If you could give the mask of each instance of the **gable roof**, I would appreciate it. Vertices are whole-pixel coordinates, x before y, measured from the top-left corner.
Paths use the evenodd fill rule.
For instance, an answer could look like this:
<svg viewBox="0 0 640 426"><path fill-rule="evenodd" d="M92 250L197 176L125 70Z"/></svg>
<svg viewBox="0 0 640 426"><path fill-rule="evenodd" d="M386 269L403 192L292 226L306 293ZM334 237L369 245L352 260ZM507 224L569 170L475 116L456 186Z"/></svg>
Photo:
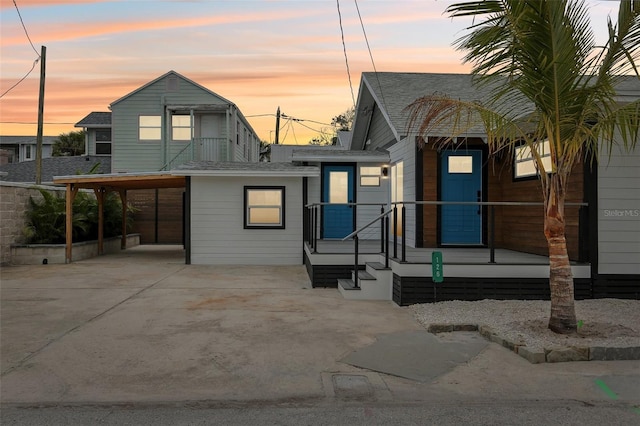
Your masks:
<svg viewBox="0 0 640 426"><path fill-rule="evenodd" d="M111 156L72 156L70 157L50 157L42 159L41 182L53 182L53 177L63 175L74 175L79 172L85 173L92 169L98 163L97 173L111 173ZM35 175L36 161L25 161L25 162L6 164L0 166L0 172L6 172L8 175L0 177L0 180L8 182L20 182L35 183Z"/></svg>
<svg viewBox="0 0 640 426"><path fill-rule="evenodd" d="M110 128L112 123L111 118L111 112L92 112L75 124L75 127L96 128Z"/></svg>
<svg viewBox="0 0 640 426"><path fill-rule="evenodd" d="M214 92L199 84L172 70L151 81L111 103L110 106L111 107L133 95L142 91L148 87L165 78L169 76L175 76L181 79L218 98L223 102L227 103L231 105L234 104L232 102Z"/></svg>
<svg viewBox="0 0 640 426"><path fill-rule="evenodd" d="M473 77L469 74L371 72L370 72L364 72L362 76L358 99L358 106L353 127L353 143L355 149L363 149L369 120L367 116L374 108L378 108L398 142L408 133L408 114L405 110L407 106L420 97L436 93L441 93L453 98L472 101L479 101L490 96L488 87L480 88L473 85ZM474 126L468 133L484 134L482 126Z"/></svg>

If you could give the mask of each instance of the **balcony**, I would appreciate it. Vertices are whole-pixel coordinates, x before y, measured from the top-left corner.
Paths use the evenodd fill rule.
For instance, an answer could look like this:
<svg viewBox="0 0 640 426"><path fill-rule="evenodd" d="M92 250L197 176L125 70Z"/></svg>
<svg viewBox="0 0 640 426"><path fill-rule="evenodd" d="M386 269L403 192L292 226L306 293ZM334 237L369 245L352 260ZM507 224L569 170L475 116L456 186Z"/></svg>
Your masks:
<svg viewBox="0 0 640 426"><path fill-rule="evenodd" d="M193 138L191 142L177 150L179 148L174 148L175 144L172 144L171 159L160 170L170 170L180 165L190 161L213 161L217 162L232 161L232 150L231 141L226 138Z"/></svg>

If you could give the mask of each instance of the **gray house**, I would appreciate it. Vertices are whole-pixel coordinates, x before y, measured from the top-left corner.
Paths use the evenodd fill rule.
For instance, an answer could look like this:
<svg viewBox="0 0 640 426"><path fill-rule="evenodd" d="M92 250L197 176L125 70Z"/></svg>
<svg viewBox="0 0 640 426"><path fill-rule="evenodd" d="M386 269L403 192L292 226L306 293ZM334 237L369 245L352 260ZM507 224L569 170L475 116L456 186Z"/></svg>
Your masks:
<svg viewBox="0 0 640 426"><path fill-rule="evenodd" d="M93 112L75 125L87 130L87 152L96 155L112 155L112 172L132 172L168 170L188 161L221 161L258 162L260 141L254 130L236 105L230 101L174 71L170 71L111 103L110 112Z"/></svg>
<svg viewBox="0 0 640 426"><path fill-rule="evenodd" d="M92 112L75 124L86 131L86 152L95 157L111 157L111 173L132 173L168 170L190 161L259 162L259 138L238 107L230 101L174 71L170 71L111 103L109 107L110 112ZM184 242L183 225L184 221L183 190L175 188L133 190L128 201L137 208L135 231L141 233L142 243L180 243Z"/></svg>
<svg viewBox="0 0 640 426"><path fill-rule="evenodd" d="M482 129L469 129L455 149L436 148L436 140L449 136L448 129L440 129L422 139L408 126L406 106L418 97L438 91L460 99L481 101L486 94L473 88L470 75L399 73L366 73L362 76L352 133L340 135L338 146L316 147L272 146L271 163L220 162L200 160L182 164L159 176L110 175L101 181L99 177L70 176L58 179L71 190L78 187L133 188L155 179L179 179L185 190L185 262L197 264L305 264L313 286L337 287L346 298L394 300L398 305L453 299L512 298L537 299L549 297L549 259L543 229L543 209L538 180L530 158L518 151L490 157ZM566 210L567 240L577 298L609 297L640 298L640 176L640 146L630 155L615 151L610 159L577 164L572 172ZM640 99L640 81L630 77L618 87L621 103Z"/></svg>
<svg viewBox="0 0 640 426"><path fill-rule="evenodd" d="M0 165L36 160L36 147L37 141L35 136L0 136ZM42 158L47 158L52 156L52 147L58 136L43 136L42 145Z"/></svg>

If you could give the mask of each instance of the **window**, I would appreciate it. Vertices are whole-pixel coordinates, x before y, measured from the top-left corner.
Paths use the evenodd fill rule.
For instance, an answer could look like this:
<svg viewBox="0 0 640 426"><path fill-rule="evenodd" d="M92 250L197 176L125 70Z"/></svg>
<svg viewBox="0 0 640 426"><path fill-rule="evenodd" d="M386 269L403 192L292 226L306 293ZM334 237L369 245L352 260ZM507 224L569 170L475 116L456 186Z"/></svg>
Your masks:
<svg viewBox="0 0 640 426"><path fill-rule="evenodd" d="M404 201L404 181L403 162L399 162L391 165L391 202L400 202ZM402 218L400 215L397 219L397 224L396 235L402 236ZM398 207L398 212L400 212L401 205L397 205Z"/></svg>
<svg viewBox="0 0 640 426"><path fill-rule="evenodd" d="M360 186L380 186L381 167L360 167Z"/></svg>
<svg viewBox="0 0 640 426"><path fill-rule="evenodd" d="M191 141L191 115L172 115L172 140L177 141Z"/></svg>
<svg viewBox="0 0 640 426"><path fill-rule="evenodd" d="M32 158L32 146L30 145L25 145L25 159L27 160L31 160Z"/></svg>
<svg viewBox="0 0 640 426"><path fill-rule="evenodd" d="M160 141L162 133L161 130L162 123L161 116L146 116L142 115L144 116L139 116L139 140L150 141Z"/></svg>
<svg viewBox="0 0 640 426"><path fill-rule="evenodd" d="M514 178L525 178L537 176L538 172L534 158L531 149L528 145L521 145L515 148L514 159ZM549 141L547 140L539 143L534 146L541 158L545 171L549 174L552 170Z"/></svg>
<svg viewBox="0 0 640 426"><path fill-rule="evenodd" d="M111 129L95 129L95 155L111 155L111 140L112 134Z"/></svg>
<svg viewBox="0 0 640 426"><path fill-rule="evenodd" d="M100 143L96 142L95 147L95 155L111 155L111 143Z"/></svg>
<svg viewBox="0 0 640 426"><path fill-rule="evenodd" d="M469 174L473 173L472 156L462 156L452 155L448 157L448 172L455 174Z"/></svg>
<svg viewBox="0 0 640 426"><path fill-rule="evenodd" d="M285 207L284 203L285 197L285 187L252 187L244 186L244 202L245 206L244 211L244 229L264 229L268 228L277 229L285 229Z"/></svg>
<svg viewBox="0 0 640 426"><path fill-rule="evenodd" d="M111 129L96 129L95 132L95 138L96 142L111 142L112 138L111 134Z"/></svg>

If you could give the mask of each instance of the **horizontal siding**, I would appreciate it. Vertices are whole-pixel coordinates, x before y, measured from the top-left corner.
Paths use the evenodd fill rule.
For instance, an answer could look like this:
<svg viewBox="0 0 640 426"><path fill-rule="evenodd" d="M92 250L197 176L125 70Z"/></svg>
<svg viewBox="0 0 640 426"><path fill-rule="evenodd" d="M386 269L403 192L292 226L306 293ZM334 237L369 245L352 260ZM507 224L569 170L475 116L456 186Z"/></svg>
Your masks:
<svg viewBox="0 0 640 426"><path fill-rule="evenodd" d="M163 151L163 144L159 142L138 142L138 115L160 115L164 117L164 109L163 104L168 105L228 105L223 99L183 79L178 78L179 86L178 91L167 91L166 78L158 81L131 95L112 106L112 119L113 125L112 168L114 172L135 171L157 171L184 146L181 142L171 145L168 159ZM220 120L221 131L223 135L227 134L226 118ZM165 139L170 140L170 125L165 122ZM235 131L235 119L231 124ZM247 127L241 123L242 128ZM241 157L236 159L245 160Z"/></svg>
<svg viewBox="0 0 640 426"><path fill-rule="evenodd" d="M368 132L367 139L372 142L366 146L366 150L376 150L377 148L381 148L390 143L396 141L394 134L385 118L378 108L375 108Z"/></svg>
<svg viewBox="0 0 640 426"><path fill-rule="evenodd" d="M357 203L375 203L378 205L363 205L357 207L357 212L356 229L364 226L380 215L382 205L386 209L389 198L389 179L380 178L380 186L360 186L360 167L383 167L382 163L359 163L357 166ZM380 239L380 226L373 225L359 235L361 239Z"/></svg>
<svg viewBox="0 0 640 426"><path fill-rule="evenodd" d="M640 146L632 152L626 153L616 150L610 158L604 158L598 168L598 273L603 274L640 274Z"/></svg>
<svg viewBox="0 0 640 426"><path fill-rule="evenodd" d="M302 264L302 178L216 178L192 177L191 182L191 263L196 264L238 264L283 265ZM244 203L244 185L286 186L286 206L285 229L244 229L243 215Z"/></svg>

